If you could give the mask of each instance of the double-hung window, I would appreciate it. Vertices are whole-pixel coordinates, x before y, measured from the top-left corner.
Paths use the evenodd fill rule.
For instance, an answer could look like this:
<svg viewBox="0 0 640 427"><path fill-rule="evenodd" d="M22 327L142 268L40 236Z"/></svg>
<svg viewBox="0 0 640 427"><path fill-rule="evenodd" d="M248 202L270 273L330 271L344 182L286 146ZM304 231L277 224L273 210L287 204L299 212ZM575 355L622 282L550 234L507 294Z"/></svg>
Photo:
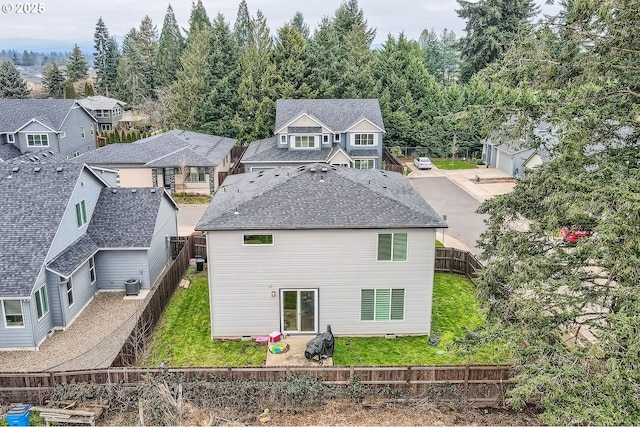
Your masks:
<svg viewBox="0 0 640 427"><path fill-rule="evenodd" d="M15 143L15 135L11 133L10 133L8 134L7 135L7 142L10 143Z"/></svg>
<svg viewBox="0 0 640 427"><path fill-rule="evenodd" d="M84 226L87 222L86 204L84 200L83 200L75 206L76 210L77 222L78 228Z"/></svg>
<svg viewBox="0 0 640 427"><path fill-rule="evenodd" d="M94 257L90 257L92 258L89 258L89 269L91 284L93 284L96 282L96 278L95 263Z"/></svg>
<svg viewBox="0 0 640 427"><path fill-rule="evenodd" d="M189 172L188 181L191 182L205 182L205 168L203 167L191 167L189 168Z"/></svg>
<svg viewBox="0 0 640 427"><path fill-rule="evenodd" d="M354 137L354 145L359 146L371 146L375 145L374 140L374 134L372 133L365 133L361 134L355 134Z"/></svg>
<svg viewBox="0 0 640 427"><path fill-rule="evenodd" d="M38 290L35 294L36 306L37 311L38 319L40 319L49 312L47 292L46 285Z"/></svg>
<svg viewBox="0 0 640 427"><path fill-rule="evenodd" d="M22 305L20 300L3 300L3 308L5 320L5 326L9 328L10 327L24 327L24 318L22 310Z"/></svg>
<svg viewBox="0 0 640 427"><path fill-rule="evenodd" d="M354 162L354 168L359 169L374 169L375 167L375 159L355 159Z"/></svg>
<svg viewBox="0 0 640 427"><path fill-rule="evenodd" d="M49 145L48 140L48 136L45 134L28 134L27 137L27 143L28 147L48 147Z"/></svg>
<svg viewBox="0 0 640 427"><path fill-rule="evenodd" d="M405 289L361 289L361 321L385 321L404 320L405 294Z"/></svg>
<svg viewBox="0 0 640 427"><path fill-rule="evenodd" d="M72 280L70 276L66 281L66 293L67 297L68 305L69 306L73 305L74 301L74 298ZM62 281L65 281L65 279L61 278Z"/></svg>
<svg viewBox="0 0 640 427"><path fill-rule="evenodd" d="M378 261L407 261L407 233L384 233L382 234L378 234L378 253L377 257Z"/></svg>
<svg viewBox="0 0 640 427"><path fill-rule="evenodd" d="M311 135L303 135L299 136L295 136L294 141L294 147L297 148L315 148L315 136Z"/></svg>

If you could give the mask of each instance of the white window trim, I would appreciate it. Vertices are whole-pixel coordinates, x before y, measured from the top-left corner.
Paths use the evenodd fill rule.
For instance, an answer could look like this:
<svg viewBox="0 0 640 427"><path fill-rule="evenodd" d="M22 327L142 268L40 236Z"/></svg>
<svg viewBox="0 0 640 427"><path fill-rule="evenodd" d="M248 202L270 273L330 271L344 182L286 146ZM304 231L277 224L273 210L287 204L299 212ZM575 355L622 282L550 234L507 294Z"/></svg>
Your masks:
<svg viewBox="0 0 640 427"><path fill-rule="evenodd" d="M336 133L335 135L334 133L334 141L336 142L340 142L341 136L340 138L340 133Z"/></svg>
<svg viewBox="0 0 640 427"><path fill-rule="evenodd" d="M81 136L83 140L85 137L85 127L83 126L81 126Z"/></svg>
<svg viewBox="0 0 640 427"><path fill-rule="evenodd" d="M45 133L27 133L29 134L25 134L25 136L27 143L27 147L36 148L47 147L51 146L49 144L49 139L47 134ZM34 136L36 135L42 137L42 136L46 137L47 141L47 145L29 145L29 136Z"/></svg>
<svg viewBox="0 0 640 427"><path fill-rule="evenodd" d="M318 149L318 139L316 135L312 134L296 134L292 139L290 148L296 150L311 150ZM313 138L313 146L311 147L296 147L296 138L299 137L309 137Z"/></svg>
<svg viewBox="0 0 640 427"><path fill-rule="evenodd" d="M64 131L60 131L59 134L59 138L62 139L66 137L66 132Z"/></svg>
<svg viewBox="0 0 640 427"><path fill-rule="evenodd" d="M90 257L88 262L89 268L89 274L90 280L92 285L96 283L97 279L97 277L95 265L95 259L93 255L92 257ZM91 278L92 274L93 271L93 279Z"/></svg>
<svg viewBox="0 0 640 427"><path fill-rule="evenodd" d="M351 143L352 147L373 147L378 145L378 137L376 133L374 132L356 132L352 134ZM356 144L356 135L373 135L373 140L372 138L373 143L371 144Z"/></svg>
<svg viewBox="0 0 640 427"><path fill-rule="evenodd" d="M15 143L15 134L13 133L8 133L7 135L7 139L8 143Z"/></svg>
<svg viewBox="0 0 640 427"><path fill-rule="evenodd" d="M356 158L358 159L354 159L354 168L358 169L367 170L376 169L376 158ZM364 169L356 167L356 162L360 162L362 161L366 161L368 162L373 161L373 164L371 168L364 168Z"/></svg>
<svg viewBox="0 0 640 427"><path fill-rule="evenodd" d="M398 231L400 232L390 232L386 233L382 232L377 233L376 237L377 239L376 254L376 258L377 262L390 263L390 262L394 263L398 263L407 262L409 259L409 232ZM382 260L378 259L379 253L379 248L380 238L379 236L384 234L391 234L392 238L391 243L391 259L387 260ZM407 236L406 240L405 259L403 260L394 260L393 258L394 254L393 250L394 246L395 236L397 234L406 234Z"/></svg>
<svg viewBox="0 0 640 427"><path fill-rule="evenodd" d="M43 315L38 317L38 321L39 321L46 316L49 312L50 311L49 306L47 289L46 288L46 284L45 284L36 291L35 304L36 302L36 315L38 312L38 299L37 294L40 294L40 304L42 304L43 298L41 291L45 290L44 291L44 297L46 308L46 310L42 309L45 307L41 307L42 314Z"/></svg>
<svg viewBox="0 0 640 427"><path fill-rule="evenodd" d="M86 202L87 201L83 200L75 204L76 216L76 225L78 225L78 229L80 229L84 227L88 224L88 216L86 208ZM78 222L83 222L79 225ZM81 219L83 221L78 221Z"/></svg>
<svg viewBox="0 0 640 427"><path fill-rule="evenodd" d="M370 323L375 322L375 323L384 322L404 322L406 319L406 310L407 292L406 288L360 288L360 312L362 313L362 290L374 290L374 303L373 312L374 318L371 320L362 320L362 314L360 316L360 322ZM383 291L388 289L389 293L389 319L376 319L377 307L377 299L378 291ZM391 319L391 306L393 298L393 289L403 290L403 294L402 319Z"/></svg>
<svg viewBox="0 0 640 427"><path fill-rule="evenodd" d="M287 142L287 135L280 135L280 144L286 144Z"/></svg>
<svg viewBox="0 0 640 427"><path fill-rule="evenodd" d="M10 329L25 328L26 326L25 318L21 300L9 299L5 300L2 300L2 308L3 312L4 324L5 328ZM8 325L7 322L7 313L5 303L7 301L18 301L20 305L21 314L22 318L22 325Z"/></svg>
<svg viewBox="0 0 640 427"><path fill-rule="evenodd" d="M259 247L270 246L274 246L275 239L273 233L255 233L251 234L243 234L242 237L242 245L248 247ZM271 235L272 239L272 243L248 243L250 244L245 243L245 236L250 236L253 235Z"/></svg>
<svg viewBox="0 0 640 427"><path fill-rule="evenodd" d="M63 278L63 282L65 286L65 290L66 300L67 303L69 308L73 306L75 303L75 297L73 287L73 283L71 277L69 277L69 278L65 280ZM72 299L71 303L69 303L69 295L71 295L71 299Z"/></svg>
<svg viewBox="0 0 640 427"><path fill-rule="evenodd" d="M330 141L329 134L322 134L322 142L323 144L327 144L331 142Z"/></svg>

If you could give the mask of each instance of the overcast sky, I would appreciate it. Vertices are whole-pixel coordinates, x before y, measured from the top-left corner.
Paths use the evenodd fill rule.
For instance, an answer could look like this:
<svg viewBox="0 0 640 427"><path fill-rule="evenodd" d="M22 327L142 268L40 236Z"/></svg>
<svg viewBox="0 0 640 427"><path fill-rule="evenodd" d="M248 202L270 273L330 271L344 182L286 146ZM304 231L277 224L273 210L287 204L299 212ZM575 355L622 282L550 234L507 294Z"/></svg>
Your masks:
<svg viewBox="0 0 640 427"><path fill-rule="evenodd" d="M111 34L118 36L118 41L131 27L137 27L144 16L149 15L160 32L168 3L172 5L179 25L187 28L192 2L188 0L159 1L154 0L45 0L39 4L44 5L44 13L24 14L16 13L20 3L0 0L0 39L41 39L67 41L71 46L62 43L59 50L70 50L74 42L85 43L92 40L97 20L102 17ZM457 2L453 0L358 0L370 26L378 29L374 43L383 43L389 33L396 35L403 31L408 38L417 39L423 29L434 29L439 33L445 28L455 31L457 36L462 36L465 23L456 13ZM324 15L332 15L343 0L246 0L252 17L259 8L266 17L268 26L273 33L298 11L302 12L306 23L314 30ZM239 0L202 0L210 19L220 11L231 25L235 21ZM0 44L0 48L12 48ZM542 4L544 0L536 0Z"/></svg>

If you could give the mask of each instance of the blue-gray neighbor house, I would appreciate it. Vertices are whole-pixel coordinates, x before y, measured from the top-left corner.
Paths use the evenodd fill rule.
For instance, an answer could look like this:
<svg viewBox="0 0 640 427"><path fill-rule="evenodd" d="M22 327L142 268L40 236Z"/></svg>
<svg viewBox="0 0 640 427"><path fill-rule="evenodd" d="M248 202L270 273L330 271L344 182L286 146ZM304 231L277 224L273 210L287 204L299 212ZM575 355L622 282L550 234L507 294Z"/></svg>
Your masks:
<svg viewBox="0 0 640 427"><path fill-rule="evenodd" d="M238 143L236 139L181 130L174 130L142 139L133 143L125 143L111 144L82 156L81 160L93 167L109 168L118 172L118 187L163 187L172 193L178 191L207 194L213 194L221 182L220 173L226 173L232 166L231 149Z"/></svg>
<svg viewBox="0 0 640 427"><path fill-rule="evenodd" d="M4 161L23 154L36 151L49 150L69 158L76 157L81 154L95 149L97 141L96 128L97 123L95 118L75 100L69 99L0 99L0 161Z"/></svg>
<svg viewBox="0 0 640 427"><path fill-rule="evenodd" d="M52 331L68 328L97 292L104 290L125 291L127 281L138 281L142 289L149 289L162 272L171 258L168 238L177 234L177 206L165 190L153 188L121 189L112 188L93 170L79 161L0 164L0 214L4 220L0 241L4 253L0 259L0 349L37 349Z"/></svg>
<svg viewBox="0 0 640 427"><path fill-rule="evenodd" d="M195 228L206 232L208 259L212 338L220 338L264 335L276 329L288 334L314 334L324 331L328 323L337 335L381 335L386 334L421 335L430 334L436 229L448 226L400 173L377 170L361 170L322 163L315 163L287 169L274 169L228 176Z"/></svg>
<svg viewBox="0 0 640 427"><path fill-rule="evenodd" d="M116 129L123 116L123 109L126 103L113 98L100 95L97 95L84 98L78 100L78 103L86 109L97 121L97 131L112 131Z"/></svg>
<svg viewBox="0 0 640 427"><path fill-rule="evenodd" d="M275 168L292 167L317 162L361 169L382 169L384 125L378 99L281 99L276 102L275 136L265 139L251 142L241 159L246 171L257 171Z"/></svg>

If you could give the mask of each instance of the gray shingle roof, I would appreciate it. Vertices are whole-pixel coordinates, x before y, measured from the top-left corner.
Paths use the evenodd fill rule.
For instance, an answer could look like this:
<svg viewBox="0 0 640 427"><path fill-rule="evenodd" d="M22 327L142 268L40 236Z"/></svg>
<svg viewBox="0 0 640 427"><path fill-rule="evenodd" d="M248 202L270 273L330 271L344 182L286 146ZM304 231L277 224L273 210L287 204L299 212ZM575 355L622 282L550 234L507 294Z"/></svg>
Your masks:
<svg viewBox="0 0 640 427"><path fill-rule="evenodd" d="M197 226L197 230L267 229L404 228L441 228L447 225L400 173L375 170L359 170L322 164L312 164L290 169L279 169L228 176L222 188L218 190Z"/></svg>
<svg viewBox="0 0 640 427"><path fill-rule="evenodd" d="M79 266L86 262L89 257L96 253L99 248L90 236L85 234L55 258L47 264L48 268L56 273L65 277L69 277Z"/></svg>
<svg viewBox="0 0 640 427"><path fill-rule="evenodd" d="M343 132L364 118L370 121L383 130L384 126L379 104L377 99L281 99L276 101L276 123L275 127L276 131L280 129L303 112L308 114L315 118L335 132Z"/></svg>
<svg viewBox="0 0 640 427"><path fill-rule="evenodd" d="M118 106L124 106L126 103L113 98L106 97L101 95L94 96L90 96L79 100L77 102L88 110L92 111L97 110L109 110L113 109Z"/></svg>
<svg viewBox="0 0 640 427"><path fill-rule="evenodd" d="M0 146L0 161L5 161L13 159L18 157L22 155L22 154L19 149L14 146L14 144L3 144L1 145Z"/></svg>
<svg viewBox="0 0 640 427"><path fill-rule="evenodd" d="M45 149L41 150L24 153L7 161L15 164L22 163L20 164L26 163L31 164L35 163L54 162L74 162L74 159L66 159L66 156L56 152L51 149Z"/></svg>
<svg viewBox="0 0 640 427"><path fill-rule="evenodd" d="M88 228L87 233L100 248L145 248L150 247L161 201L164 196L164 190L153 188L125 188L119 189L103 188Z"/></svg>
<svg viewBox="0 0 640 427"><path fill-rule="evenodd" d="M242 157L241 163L250 162L304 162L308 163L315 162L325 162L331 152L331 148L323 148L319 150L293 150L286 148L278 148L276 144L276 136L262 140L254 141L250 144Z"/></svg>
<svg viewBox="0 0 640 427"><path fill-rule="evenodd" d="M34 119L56 131L60 129L68 113L77 101L70 99L0 99L0 132L15 132Z"/></svg>
<svg viewBox="0 0 640 427"><path fill-rule="evenodd" d="M52 164L46 163L34 165L0 164L0 216L3 222L0 244L3 253L0 259L0 296L21 297L29 296L47 254L74 188L84 166L80 164L68 162Z"/></svg>
<svg viewBox="0 0 640 427"><path fill-rule="evenodd" d="M229 138L179 130L174 130L161 134L152 136L133 143L125 143L111 144L105 147L83 154L80 158L91 165L108 164L125 164L149 167L178 167L184 165L186 160L186 166L216 166L220 164L238 140Z"/></svg>
<svg viewBox="0 0 640 427"><path fill-rule="evenodd" d="M351 157L378 157L378 153L377 150L373 149L363 149L359 150L352 150L350 154Z"/></svg>

